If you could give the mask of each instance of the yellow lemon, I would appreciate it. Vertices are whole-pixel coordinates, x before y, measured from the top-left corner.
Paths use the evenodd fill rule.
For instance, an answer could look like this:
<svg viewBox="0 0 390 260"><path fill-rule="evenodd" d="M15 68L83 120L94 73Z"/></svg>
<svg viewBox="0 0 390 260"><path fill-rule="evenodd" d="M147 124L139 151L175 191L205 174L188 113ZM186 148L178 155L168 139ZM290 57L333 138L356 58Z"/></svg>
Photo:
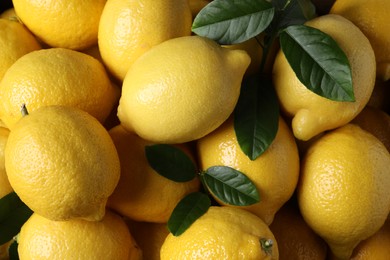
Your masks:
<svg viewBox="0 0 390 260"><path fill-rule="evenodd" d="M121 164L121 174L119 182L113 194L109 197L108 206L123 215L133 220L142 221L163 223L167 222L173 210L177 204L183 197L192 192L198 191L200 187L200 182L198 178L194 178L191 182L174 182L160 175L151 168L145 156L145 146L154 144L142 139L133 133L127 132L120 124L109 131L118 152ZM189 156L193 157L189 152L188 147L182 146L182 148Z"/></svg>
<svg viewBox="0 0 390 260"><path fill-rule="evenodd" d="M269 226L278 243L279 255L279 259L300 260L325 260L327 256L327 245L324 240L317 235L307 224L302 217L294 199L283 206L276 214L273 223Z"/></svg>
<svg viewBox="0 0 390 260"><path fill-rule="evenodd" d="M171 38L190 35L192 20L191 11L187 0L167 0L163 1L147 0L142 1L132 0L108 0L105 6L100 20L98 36L98 43L102 58L107 67L112 74L122 82L130 66L144 53L152 47Z"/></svg>
<svg viewBox="0 0 390 260"><path fill-rule="evenodd" d="M367 106L350 122L359 125L363 129L369 132L379 139L386 147L390 153L390 115L381 110L382 109Z"/></svg>
<svg viewBox="0 0 390 260"><path fill-rule="evenodd" d="M32 34L20 23L16 21L12 21L7 19L0 19L0 79L1 80L8 69L17 60L24 55L35 50L41 49L40 45Z"/></svg>
<svg viewBox="0 0 390 260"><path fill-rule="evenodd" d="M139 248L129 230L124 220L118 215L108 210L101 221L88 221L79 219L75 219L66 221L53 221L45 218L37 214L33 214L23 226L18 237L18 251L20 259L32 259L37 260L50 259L54 260L93 259L134 260L138 260L142 259L142 253Z"/></svg>
<svg viewBox="0 0 390 260"><path fill-rule="evenodd" d="M373 235L367 239L359 243L355 249L351 257L351 260L367 260L371 259L380 260L387 260L390 255L390 218L385 223L380 230L379 230Z"/></svg>
<svg viewBox="0 0 390 260"><path fill-rule="evenodd" d="M295 137L305 141L322 132L339 127L347 123L351 120L362 110L369 100L375 84L375 56L370 43L367 38L353 23L339 15L324 15L307 22L307 25L314 27L330 35L338 44L345 53L349 60L351 68L355 102L345 102L333 101L318 95L307 89L299 80L290 66L282 51L277 54L274 64L273 71L273 82L280 102L281 108L285 114L292 118L292 127Z"/></svg>
<svg viewBox="0 0 390 260"><path fill-rule="evenodd" d="M224 122L233 111L239 97L242 78L250 62L250 58L247 53L241 50L231 50L222 47L213 41L199 36L188 36L168 40L154 47L137 60L129 70L123 83L122 92L118 109L118 116L122 125L128 130L133 131L146 140L163 143L183 143L200 138L214 130Z"/></svg>
<svg viewBox="0 0 390 260"><path fill-rule="evenodd" d="M129 225L130 231L138 245L141 249L143 253L143 259L152 260L160 260L160 251L161 247L169 233L166 223L137 222L133 221L127 224Z"/></svg>
<svg viewBox="0 0 390 260"><path fill-rule="evenodd" d="M71 50L62 48L51 48L31 52L18 59L8 70L0 84L0 118L10 130L21 117L20 106L25 103L31 113L39 107L50 105L64 105L77 107L89 113L95 117L101 122L105 120L119 98L119 90L112 85L108 76L102 64L97 60L86 54Z"/></svg>
<svg viewBox="0 0 390 260"><path fill-rule="evenodd" d="M272 223L274 215L286 201L288 201L294 192L298 181L299 173L299 159L297 146L291 131L281 117L279 120L279 128L276 137L268 149L254 161L250 160L242 151L237 141L232 118L229 118L221 127L197 141L197 147L200 166L203 171L212 166L228 166L240 171L246 175L255 185L259 193L260 198L260 202L249 206L241 207L257 215L268 225ZM224 203L216 199L222 204Z"/></svg>
<svg viewBox="0 0 390 260"><path fill-rule="evenodd" d="M50 0L52 1L40 0L31 1L29 0L13 0L13 5L16 13L23 23L41 40L52 47L59 47L78 50L84 49L97 43L98 29L101 14L106 3L106 0L85 0L81 1L75 0Z"/></svg>
<svg viewBox="0 0 390 260"><path fill-rule="evenodd" d="M302 160L300 181L297 188L297 193L300 210L304 219L313 230L326 241L334 255L340 259L348 259L359 242L366 239L379 230L384 223L389 213L390 205L390 155L385 146L374 136L354 124L348 124L325 134L310 146Z"/></svg>
<svg viewBox="0 0 390 260"><path fill-rule="evenodd" d="M374 50L377 64L377 76L384 81L390 79L390 37L388 36L389 28L389 22L388 15L390 11L390 2L386 0L372 0L368 1L362 0L336 0L330 10L330 13L340 15L346 18L355 24L368 38Z"/></svg>
<svg viewBox="0 0 390 260"><path fill-rule="evenodd" d="M104 215L107 198L111 195L118 182L120 173L120 163L116 149L108 133L98 121L87 113L77 108L61 106L47 106L39 109L23 117L15 126L8 138L5 153L5 165L10 184L25 204L35 212L47 218L54 220L63 220L75 218L83 218L89 220L100 220Z"/></svg>
<svg viewBox="0 0 390 260"><path fill-rule="evenodd" d="M263 259L279 259L278 246L273 234L265 223L255 215L239 208L212 206L208 211L194 222L184 233L179 236L175 236L169 234L163 244L160 252L161 260L173 259L207 259L211 260L224 259L254 259L258 260Z"/></svg>

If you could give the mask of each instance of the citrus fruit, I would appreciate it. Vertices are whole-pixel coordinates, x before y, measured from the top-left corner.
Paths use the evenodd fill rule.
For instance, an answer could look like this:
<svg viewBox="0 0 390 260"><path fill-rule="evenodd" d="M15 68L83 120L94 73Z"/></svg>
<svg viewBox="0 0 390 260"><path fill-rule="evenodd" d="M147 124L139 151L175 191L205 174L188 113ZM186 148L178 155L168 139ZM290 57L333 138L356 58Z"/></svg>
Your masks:
<svg viewBox="0 0 390 260"><path fill-rule="evenodd" d="M249 206L240 206L240 208L245 209L255 214L259 217L268 225L272 223L274 215L286 201L290 199L297 185L299 174L299 159L297 146L290 129L280 116L277 135L267 150L256 159L252 161L243 153L240 146L237 141L234 129L233 117L226 121L223 125L213 132L197 141L197 148L200 166L203 171L212 166L228 166L237 170L245 174L255 185L259 193L260 198L260 202L254 204ZM222 201L215 197L219 203L224 204Z"/></svg>
<svg viewBox="0 0 390 260"><path fill-rule="evenodd" d="M366 239L379 230L384 223L389 213L390 205L390 192L388 188L390 184L390 155L386 148L376 137L354 124L349 124L328 132L311 145L302 159L300 180L297 189L297 194L300 211L307 224L320 236L326 241L334 255L340 259L348 259L359 242Z"/></svg>
<svg viewBox="0 0 390 260"><path fill-rule="evenodd" d="M325 260L327 256L327 245L307 224L302 217L296 204L295 201L288 201L276 214L274 220L269 227L278 243L279 257L280 259L299 260Z"/></svg>
<svg viewBox="0 0 390 260"><path fill-rule="evenodd" d="M51 48L31 52L18 59L8 70L0 84L0 98L2 101L0 105L0 118L10 130L21 117L20 110L20 106L25 103L28 108L29 113L40 107L51 105L64 105L77 107L89 113L95 117L101 122L105 120L119 98L119 90L112 85L103 65L97 60L86 54L72 50L61 48Z"/></svg>
<svg viewBox="0 0 390 260"><path fill-rule="evenodd" d="M163 244L160 252L161 260L172 259L270 259L278 259L278 247L277 242L266 224L259 218L255 215L242 209L222 206L211 206L206 213L199 218L180 236L176 236L169 234Z"/></svg>
<svg viewBox="0 0 390 260"><path fill-rule="evenodd" d="M366 35L370 42L375 53L377 68L377 77L384 81L390 79L390 37L388 36L389 28L389 24L388 15L390 11L390 2L386 0L373 0L369 1L359 0L336 0L330 9L330 13L340 15L346 18L355 24Z"/></svg>
<svg viewBox="0 0 390 260"><path fill-rule="evenodd" d="M23 226L18 237L18 252L21 259L34 259L38 260L45 259L59 259L63 260L82 259L95 259L138 260L142 259L142 254L134 239L129 231L125 222L120 216L108 210L101 221L88 221L79 219L75 219L66 221L53 221L45 218L37 214L33 214Z"/></svg>
<svg viewBox="0 0 390 260"><path fill-rule="evenodd" d="M0 81L8 69L14 62L24 55L35 50L41 49L40 45L32 34L20 23L16 21L12 21L7 19L0 19L0 61L1 59L0 68Z"/></svg>
<svg viewBox="0 0 390 260"><path fill-rule="evenodd" d="M360 29L347 19L337 15L328 14L313 19L305 24L316 28L331 36L345 53L350 63L355 102L348 102L334 101L318 95L306 88L299 80L289 64L282 51L277 54L274 64L273 71L273 81L280 103L281 109L287 116L292 118L292 127L294 135L297 139L304 140L308 140L319 133L342 126L350 121L362 110L369 100L375 84L375 56L371 45L366 36L362 33Z"/></svg>
<svg viewBox="0 0 390 260"><path fill-rule="evenodd" d="M192 20L191 11L187 0L170 0L162 1L146 0L142 1L132 0L108 0L104 8L100 21L98 35L98 43L102 58L109 71L119 80L123 80L130 66L144 53L152 47L171 38L186 36L191 34L191 26Z"/></svg>
<svg viewBox="0 0 390 260"><path fill-rule="evenodd" d="M65 220L75 218L81 218L89 220L99 220L103 218L107 199L112 193L118 182L120 173L120 163L116 149L107 131L97 120L86 112L76 108L63 106L45 106L23 117L15 126L8 138L5 153L5 165L10 184L23 202L33 211L51 220Z"/></svg>
<svg viewBox="0 0 390 260"><path fill-rule="evenodd" d="M118 116L121 123L127 130L135 132L144 139L159 143L183 143L200 138L214 130L226 120L233 111L239 97L242 78L250 62L250 58L246 52L241 50L231 50L222 47L215 42L206 38L198 36L186 36L168 40L154 47L137 60L129 70L123 83L122 92L118 109Z"/></svg>
<svg viewBox="0 0 390 260"><path fill-rule="evenodd" d="M162 176L152 169L147 160L145 153L145 147L154 144L149 141L144 140L135 134L126 131L120 124L109 131L111 137L117 149L121 164L121 174L119 182L115 190L108 200L108 206L121 214L133 220L142 221L163 223L167 222L173 210L179 201L186 195L192 192L198 191L200 187L199 179L195 177L192 181L186 182L174 182ZM181 145L182 149L190 156L193 157L190 153L188 147Z"/></svg>
<svg viewBox="0 0 390 260"><path fill-rule="evenodd" d="M40 0L31 1L29 0L13 0L13 5L16 13L23 23L28 27L31 32L48 45L52 47L59 47L78 50L84 49L97 43L98 29L101 14L106 3L106 0L85 0L81 1L75 0L50 0L52 1Z"/></svg>

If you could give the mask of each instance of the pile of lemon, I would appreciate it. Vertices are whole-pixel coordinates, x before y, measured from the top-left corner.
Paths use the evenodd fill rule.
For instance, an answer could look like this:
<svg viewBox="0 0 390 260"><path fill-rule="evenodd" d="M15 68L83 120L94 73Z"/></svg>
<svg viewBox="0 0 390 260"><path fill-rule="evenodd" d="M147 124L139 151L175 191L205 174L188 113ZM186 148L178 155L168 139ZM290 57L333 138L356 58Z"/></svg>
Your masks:
<svg viewBox="0 0 390 260"><path fill-rule="evenodd" d="M202 0L82 0L31 1L27 0L13 0L13 8L0 14L0 198L14 191L33 212L16 237L20 259L302 259L388 259L390 255L390 115L390 42L389 25L390 1L336 0L329 13L313 19L306 24L323 31L335 39L350 61L356 102L332 101L312 93L298 80L281 50L275 49L275 54L268 66L281 108L277 135L265 153L252 161L242 152L235 136L232 114L238 100L243 79L254 72L261 58L262 49L254 39L236 46L226 47L191 32L192 19L210 1ZM245 173L257 187L261 200L257 204L243 207L226 205L218 200L180 236L172 236L165 225L177 203L188 194L202 189L199 179L179 183L168 180L155 172L149 165L144 152L147 145L156 143L173 144L183 150L202 170L214 165L229 166ZM0 247L0 259L8 259L7 252L10 242Z"/></svg>

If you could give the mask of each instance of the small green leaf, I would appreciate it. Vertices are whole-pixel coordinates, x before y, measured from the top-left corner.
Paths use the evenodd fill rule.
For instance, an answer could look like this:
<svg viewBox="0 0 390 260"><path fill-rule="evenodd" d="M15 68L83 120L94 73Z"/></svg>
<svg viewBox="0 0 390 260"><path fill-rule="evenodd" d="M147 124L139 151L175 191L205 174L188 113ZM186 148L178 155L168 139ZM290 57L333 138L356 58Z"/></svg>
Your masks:
<svg viewBox="0 0 390 260"><path fill-rule="evenodd" d="M325 33L315 28L304 25L288 26L280 35L280 42L283 53L300 81L310 90L319 95L326 98L337 101L355 101L352 83L352 75L350 65L347 57L335 40Z"/></svg>
<svg viewBox="0 0 390 260"><path fill-rule="evenodd" d="M33 212L22 202L15 192L12 192L0 199L0 245L5 243L11 240L14 236L18 234L22 225L26 222Z"/></svg>
<svg viewBox="0 0 390 260"><path fill-rule="evenodd" d="M18 249L18 245L17 241L13 241L10 246L8 250L9 256L9 260L19 260L19 257L17 249Z"/></svg>
<svg viewBox="0 0 390 260"><path fill-rule="evenodd" d="M242 0L238 1L234 0L214 0L203 8L194 19L192 27L192 30L195 34L209 38L214 40L221 44L238 44L256 36L266 29L273 19L274 11L273 5L265 0Z"/></svg>
<svg viewBox="0 0 390 260"><path fill-rule="evenodd" d="M212 166L205 171L201 176L203 183L207 185L208 190L212 193L219 199L223 202L227 204L239 206L244 206L251 205L255 203L259 202L259 194L256 187L248 177L243 173L230 167L226 166Z"/></svg>
<svg viewBox="0 0 390 260"><path fill-rule="evenodd" d="M266 151L276 136L278 130L279 114L279 108L277 96L274 90L272 83L270 79L261 78L260 76L252 76L243 81L243 83L240 96L234 112L234 126L237 139L242 151L252 160L254 160L259 157L262 153Z"/></svg>
<svg viewBox="0 0 390 260"><path fill-rule="evenodd" d="M162 144L156 144L156 145L145 146L145 153L147 160L149 164L156 172L165 177L173 181L178 182L186 182L191 180L195 177L197 173L195 165L191 159L179 148L172 145Z"/></svg>
<svg viewBox="0 0 390 260"><path fill-rule="evenodd" d="M208 209L211 205L211 201L207 195L201 192L195 192L189 194L185 197L177 204L172 213L168 221L168 229L174 236L178 236L185 232L195 221L205 213L206 213Z"/></svg>

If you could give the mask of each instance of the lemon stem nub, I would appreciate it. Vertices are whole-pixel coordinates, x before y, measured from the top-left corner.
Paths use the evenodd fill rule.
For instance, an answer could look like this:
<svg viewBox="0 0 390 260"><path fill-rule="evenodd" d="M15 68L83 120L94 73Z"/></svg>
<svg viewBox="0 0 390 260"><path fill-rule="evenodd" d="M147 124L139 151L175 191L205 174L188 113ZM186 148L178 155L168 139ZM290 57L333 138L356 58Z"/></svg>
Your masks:
<svg viewBox="0 0 390 260"><path fill-rule="evenodd" d="M25 104L22 104L21 107L21 113L23 117L29 114Z"/></svg>
<svg viewBox="0 0 390 260"><path fill-rule="evenodd" d="M271 239L261 238L260 241L261 246L262 250L264 250L267 254L271 254L272 252L273 240Z"/></svg>

